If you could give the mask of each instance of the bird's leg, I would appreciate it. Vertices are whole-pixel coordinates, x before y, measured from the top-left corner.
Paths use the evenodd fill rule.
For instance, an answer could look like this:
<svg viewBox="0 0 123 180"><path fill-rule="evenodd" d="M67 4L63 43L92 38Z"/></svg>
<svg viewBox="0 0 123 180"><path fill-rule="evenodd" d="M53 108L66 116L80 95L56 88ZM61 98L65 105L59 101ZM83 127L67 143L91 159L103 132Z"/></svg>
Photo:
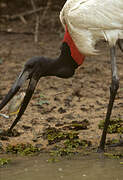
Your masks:
<svg viewBox="0 0 123 180"><path fill-rule="evenodd" d="M101 151L104 151L105 144L107 131L110 120L110 118L114 102L116 94L117 94L117 91L119 87L119 80L117 72L116 59L116 51L115 46L114 46L110 48L110 52L111 64L112 80L110 90L110 97L108 106L107 111L106 117L105 120L104 127L101 139L99 149L97 150Z"/></svg>

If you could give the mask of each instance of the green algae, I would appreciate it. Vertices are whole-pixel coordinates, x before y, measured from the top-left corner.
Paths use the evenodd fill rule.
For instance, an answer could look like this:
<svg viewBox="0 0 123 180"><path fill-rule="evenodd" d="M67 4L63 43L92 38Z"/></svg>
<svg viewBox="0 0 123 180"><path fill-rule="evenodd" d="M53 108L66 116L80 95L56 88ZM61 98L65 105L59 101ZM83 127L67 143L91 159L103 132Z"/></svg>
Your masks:
<svg viewBox="0 0 123 180"><path fill-rule="evenodd" d="M0 167L4 167L2 166L9 164L11 161L9 158L0 158Z"/></svg>
<svg viewBox="0 0 123 180"><path fill-rule="evenodd" d="M21 143L19 144L13 145L9 144L6 148L6 153L9 153L22 155L26 156L29 155L33 155L41 151L40 150L40 149L36 147L35 147L32 145L28 143L26 144Z"/></svg>
<svg viewBox="0 0 123 180"><path fill-rule="evenodd" d="M115 133L123 133L123 119L119 118L113 120L112 121L111 119L108 127L108 131L106 131L110 134ZM100 120L99 126L98 124L99 129L103 129L104 127L104 122L105 122L103 119L101 122Z"/></svg>
<svg viewBox="0 0 123 180"><path fill-rule="evenodd" d="M105 156L111 159L118 159L123 158L123 154L119 152L115 152L117 153L104 153L104 157Z"/></svg>

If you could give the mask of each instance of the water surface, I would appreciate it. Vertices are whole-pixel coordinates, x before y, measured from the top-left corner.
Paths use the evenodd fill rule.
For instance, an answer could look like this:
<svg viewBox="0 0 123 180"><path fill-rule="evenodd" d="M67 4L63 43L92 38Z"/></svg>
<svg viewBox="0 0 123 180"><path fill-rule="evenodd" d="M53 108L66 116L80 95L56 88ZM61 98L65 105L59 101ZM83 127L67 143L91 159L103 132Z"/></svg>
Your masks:
<svg viewBox="0 0 123 180"><path fill-rule="evenodd" d="M48 159L50 158L46 155L42 155L38 157L14 157L12 158L12 162L8 165L6 167L0 168L0 180L52 180L82 180L123 180L123 165L119 163L123 161L123 159L118 159L120 160L114 159L107 159L101 158L98 156L85 157L77 156L67 159L62 159L61 161L54 163L50 162L49 164Z"/></svg>

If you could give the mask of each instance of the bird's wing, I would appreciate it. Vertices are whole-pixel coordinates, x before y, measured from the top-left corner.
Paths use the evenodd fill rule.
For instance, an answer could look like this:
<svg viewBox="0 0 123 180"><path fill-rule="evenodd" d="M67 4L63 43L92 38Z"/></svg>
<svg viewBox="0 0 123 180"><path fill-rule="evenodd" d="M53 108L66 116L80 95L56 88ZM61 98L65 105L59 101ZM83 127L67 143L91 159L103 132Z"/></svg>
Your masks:
<svg viewBox="0 0 123 180"><path fill-rule="evenodd" d="M68 29L69 32L71 36L77 47L81 53L89 55L96 54L97 52L95 49L95 45L98 40L103 39L107 40L111 46L112 45L115 44L117 39L119 38L123 39L123 0L67 0L60 14L60 19L63 26L67 25Z"/></svg>
<svg viewBox="0 0 123 180"><path fill-rule="evenodd" d="M119 29L123 30L123 0L82 0L78 0L75 5L68 10L68 13L66 9L66 15L65 19L67 23L67 24L71 24L71 25L80 29L95 29L108 30ZM70 3L70 0L69 1Z"/></svg>

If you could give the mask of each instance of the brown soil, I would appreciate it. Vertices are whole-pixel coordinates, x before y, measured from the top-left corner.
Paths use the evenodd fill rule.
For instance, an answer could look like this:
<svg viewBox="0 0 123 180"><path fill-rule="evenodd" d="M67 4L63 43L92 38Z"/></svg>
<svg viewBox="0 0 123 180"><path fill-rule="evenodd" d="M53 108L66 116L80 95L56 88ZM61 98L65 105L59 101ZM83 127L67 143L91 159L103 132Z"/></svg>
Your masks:
<svg viewBox="0 0 123 180"><path fill-rule="evenodd" d="M109 88L111 80L109 49L105 42L101 42L96 47L101 50L99 56L91 57L87 57L84 62L76 71L75 75L69 79L62 79L54 77L49 77L41 78L31 101L26 111L22 117L20 122L16 125L15 129L20 132L20 136L16 137L11 137L7 140L2 140L3 147L9 143L14 144L24 142L22 143L42 144L47 147L47 143L40 135L44 130L46 128L50 126L61 128L73 121L80 121L87 119L90 123L90 124L87 130L80 130L79 133L80 138L92 141L92 144L97 146L100 140L101 131L98 127L99 121L105 119L106 112L109 96ZM42 27L40 30L39 44L35 44L33 35L20 33L10 33L0 32L0 59L2 62L0 65L0 99L2 100L5 95L8 91L18 75L26 61L33 56L46 56L54 58L58 56L60 51L59 48L62 40L60 31L57 28L55 31L48 29L50 27ZM119 49L117 49L117 61L120 81L120 85L114 106L112 115L112 119L115 119L119 117L123 118L123 59L122 61L123 56ZM22 24L19 20L10 22L9 23L6 28L10 28L15 32L30 32L33 26ZM16 116L11 116L10 119L6 119L0 116L0 129L8 129ZM43 95L48 102L48 104L44 104L40 106L36 104L41 99L40 95ZM110 135L108 133L107 139L114 137L118 138L118 134ZM37 136L39 136L34 143L35 136ZM6 113L5 108L2 112Z"/></svg>

